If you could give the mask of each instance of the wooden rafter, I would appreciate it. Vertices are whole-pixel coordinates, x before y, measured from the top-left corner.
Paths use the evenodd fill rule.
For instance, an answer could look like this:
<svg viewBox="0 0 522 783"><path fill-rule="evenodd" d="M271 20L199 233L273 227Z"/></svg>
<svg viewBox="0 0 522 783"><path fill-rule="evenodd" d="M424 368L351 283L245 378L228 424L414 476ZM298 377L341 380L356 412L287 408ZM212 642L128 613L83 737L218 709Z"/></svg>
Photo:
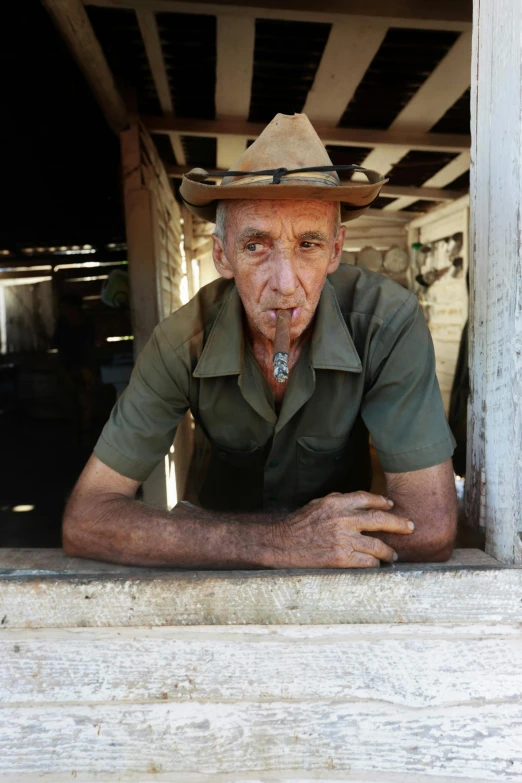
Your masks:
<svg viewBox="0 0 522 783"><path fill-rule="evenodd" d="M111 128L117 133L129 125L129 116L123 100L117 88L112 74L81 0L42 0L61 33L74 58L82 71Z"/></svg>
<svg viewBox="0 0 522 783"><path fill-rule="evenodd" d="M447 54L388 128L390 133L427 133L469 87L471 82L471 32L462 34ZM385 174L403 157L413 148L405 144L402 149L376 148L367 156L362 165Z"/></svg>
<svg viewBox="0 0 522 783"><path fill-rule="evenodd" d="M229 117L246 120L249 113L254 55L255 21L253 17L237 16L217 16L217 50L215 99L216 115L219 120ZM217 141L217 166L221 169L228 169L246 148L247 136L220 136Z"/></svg>
<svg viewBox="0 0 522 783"><path fill-rule="evenodd" d="M163 113L167 116L173 116L174 110L168 78L155 14L147 11L137 11L137 19L154 82L157 95ZM185 155L179 134L171 133L169 135L175 158L179 165L186 164Z"/></svg>
<svg viewBox="0 0 522 783"><path fill-rule="evenodd" d="M308 94L303 111L313 122L319 122L336 127L387 32L387 28L383 26L362 26L347 22L339 22L333 25L312 86Z"/></svg>
<svg viewBox="0 0 522 783"><path fill-rule="evenodd" d="M426 181L421 188L416 188L418 195L415 197L405 195L384 207L384 211L399 211L410 205L420 198L423 200L430 200L428 194L431 190L444 187L452 182L464 173L470 169L470 152L463 152ZM458 192L456 191L442 191L445 192Z"/></svg>
<svg viewBox="0 0 522 783"><path fill-rule="evenodd" d="M315 129L324 143L342 146L388 146L394 148L405 147L416 150L451 152L462 152L469 149L470 136L466 134L446 134L385 131L381 130L337 127L316 125ZM151 133L169 133L174 132L203 137L238 136L255 138L265 129L265 124L233 119L223 120L207 120L161 117L143 115L141 120Z"/></svg>
<svg viewBox="0 0 522 783"><path fill-rule="evenodd" d="M257 18L330 23L348 21L354 24L369 25L381 24L386 27L396 26L418 29L450 30L463 31L471 29L471 0L442 0L420 3L416 0L352 0L349 5L341 0L325 0L319 5L316 0L226 0L216 0L212 2L200 2L196 0L85 0L85 4L111 8L180 13L207 14L213 15L228 14L237 15L239 7L242 15Z"/></svg>

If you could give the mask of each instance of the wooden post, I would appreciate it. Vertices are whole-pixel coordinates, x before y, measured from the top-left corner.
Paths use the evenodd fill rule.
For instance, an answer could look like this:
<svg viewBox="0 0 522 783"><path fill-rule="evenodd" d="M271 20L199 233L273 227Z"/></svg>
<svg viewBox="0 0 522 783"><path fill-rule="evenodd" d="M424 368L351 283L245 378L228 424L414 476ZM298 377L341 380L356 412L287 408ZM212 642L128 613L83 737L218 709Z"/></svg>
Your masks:
<svg viewBox="0 0 522 783"><path fill-rule="evenodd" d="M486 549L491 555L507 564L522 562L521 532L522 528L522 253L521 230L522 186L522 3L518 0L474 0L471 123L472 139L470 248L471 252L470 373L471 392L469 410L468 443L468 510L472 521L482 519L486 528Z"/></svg>
<svg viewBox="0 0 522 783"><path fill-rule="evenodd" d="M194 282L193 268L192 264L193 260L193 219L192 215L184 204L181 209L183 221L183 226L184 248L189 299L193 297L196 292Z"/></svg>
<svg viewBox="0 0 522 783"><path fill-rule="evenodd" d="M157 263L159 250L158 241L156 213L153 194L143 185L141 168L139 126L135 121L129 128L121 133L121 145L124 199L127 247L131 297L131 313L134 337L133 347L135 360L144 347L159 320L159 308ZM166 508L168 504L166 465L165 461L161 461L143 485L143 497L145 502Z"/></svg>

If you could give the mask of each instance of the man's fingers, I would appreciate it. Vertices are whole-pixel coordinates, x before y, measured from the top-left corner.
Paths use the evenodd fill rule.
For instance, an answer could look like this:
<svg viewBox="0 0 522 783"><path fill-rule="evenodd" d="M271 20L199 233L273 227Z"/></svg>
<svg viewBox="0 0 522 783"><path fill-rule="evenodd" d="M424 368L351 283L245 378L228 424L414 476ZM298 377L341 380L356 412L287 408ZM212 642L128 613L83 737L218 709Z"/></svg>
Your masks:
<svg viewBox="0 0 522 783"><path fill-rule="evenodd" d="M402 534L411 534L415 528L414 523L407 519L393 514L389 512L376 511L360 512L355 518L356 525L359 531L372 532L386 532Z"/></svg>
<svg viewBox="0 0 522 783"><path fill-rule="evenodd" d="M393 501L381 495L378 495L363 491L343 494L337 493L333 493L327 497L336 498L336 502L347 511L366 510L374 509L377 510L388 511L394 506Z"/></svg>
<svg viewBox="0 0 522 783"><path fill-rule="evenodd" d="M389 562L394 562L398 559L395 550L383 542L379 539L363 535L358 535L354 537L354 546L358 552L370 555L382 561Z"/></svg>
<svg viewBox="0 0 522 783"><path fill-rule="evenodd" d="M371 555L358 552L354 552L351 556L349 566L351 568L361 568L380 567L380 561L375 557Z"/></svg>

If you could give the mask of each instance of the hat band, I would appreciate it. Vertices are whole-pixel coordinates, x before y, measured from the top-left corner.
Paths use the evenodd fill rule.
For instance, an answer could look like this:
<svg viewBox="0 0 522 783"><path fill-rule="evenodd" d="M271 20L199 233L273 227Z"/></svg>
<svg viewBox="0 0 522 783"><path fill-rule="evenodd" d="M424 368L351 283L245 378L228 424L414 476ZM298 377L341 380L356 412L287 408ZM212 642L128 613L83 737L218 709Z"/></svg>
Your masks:
<svg viewBox="0 0 522 783"><path fill-rule="evenodd" d="M209 177L221 177L226 179L241 178L244 183L244 178L250 178L250 181L267 182L265 178L268 175L272 178L269 184L280 184L283 177L294 177L298 174L323 174L319 181L328 181L330 184L338 186L340 182L339 178L333 175L340 171L359 171L368 175L368 171L362 167L354 164L343 164L341 165L319 166L307 167L295 169L287 169L283 167L273 169L254 171L229 171L205 172L204 176L198 175L198 180L203 181ZM331 171L333 173L328 176Z"/></svg>
<svg viewBox="0 0 522 783"><path fill-rule="evenodd" d="M292 180L302 181L308 183L314 183L332 186L338 186L340 182L338 177L327 174L301 172L301 173L290 172L284 176L285 182ZM222 183L224 187L231 184L243 185L258 184L273 184L273 177L269 176L258 176L246 176L236 181L233 177L230 177L231 182ZM280 182L276 184L285 184Z"/></svg>

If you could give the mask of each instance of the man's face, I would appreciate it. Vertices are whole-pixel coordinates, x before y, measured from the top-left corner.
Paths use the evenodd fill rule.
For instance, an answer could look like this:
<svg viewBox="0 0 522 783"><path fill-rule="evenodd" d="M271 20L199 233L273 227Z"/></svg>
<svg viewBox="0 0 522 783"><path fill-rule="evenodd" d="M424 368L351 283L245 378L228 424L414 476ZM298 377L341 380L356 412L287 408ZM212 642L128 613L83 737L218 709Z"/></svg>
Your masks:
<svg viewBox="0 0 522 783"><path fill-rule="evenodd" d="M330 202L312 201L233 201L227 203L226 235L224 244L214 234L214 260L219 273L230 279L234 277L250 326L272 341L275 335L276 309L292 309L291 338L296 339L309 325L314 315L327 274L336 270L340 260L345 231L342 226L336 231L338 205Z"/></svg>

